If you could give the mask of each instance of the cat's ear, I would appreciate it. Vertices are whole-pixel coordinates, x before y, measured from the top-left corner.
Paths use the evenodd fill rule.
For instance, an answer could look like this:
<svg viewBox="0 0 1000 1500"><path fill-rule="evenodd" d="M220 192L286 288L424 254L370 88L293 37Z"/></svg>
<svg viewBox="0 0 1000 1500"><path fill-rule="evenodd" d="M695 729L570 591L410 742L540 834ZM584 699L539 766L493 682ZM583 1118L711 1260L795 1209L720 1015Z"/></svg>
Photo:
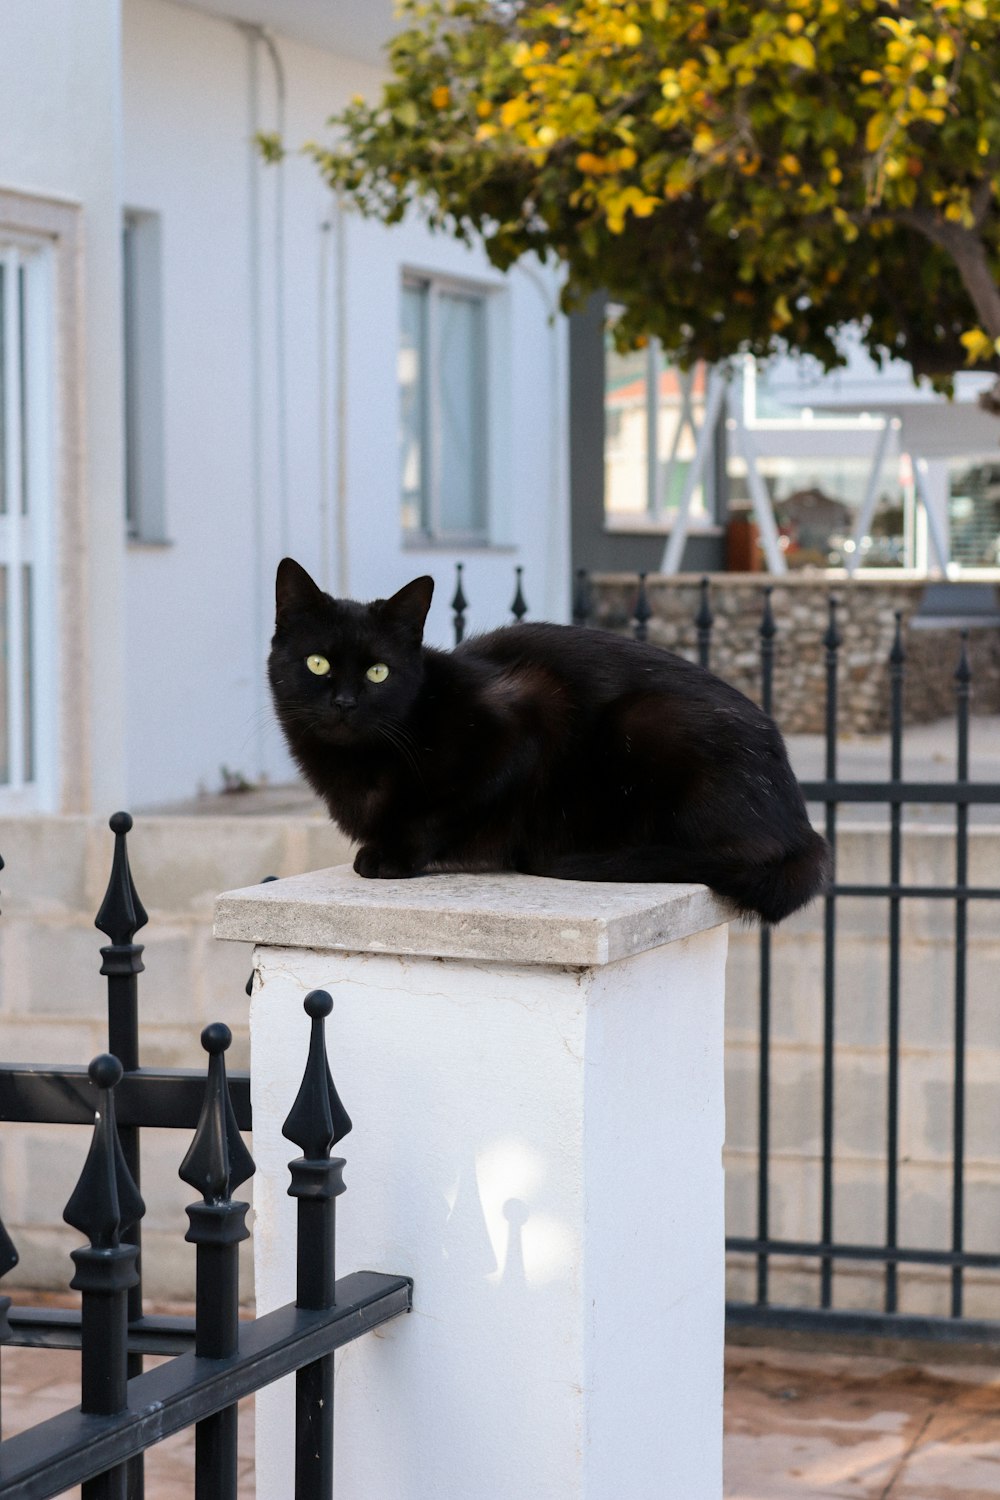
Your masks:
<svg viewBox="0 0 1000 1500"><path fill-rule="evenodd" d="M423 629L434 591L434 580L426 575L411 581L390 598L381 603L380 610L382 617L408 630L418 641L422 639Z"/></svg>
<svg viewBox="0 0 1000 1500"><path fill-rule="evenodd" d="M290 557L285 557L278 565L276 580L276 619L280 622L289 612L315 607L323 597L323 593L303 567Z"/></svg>

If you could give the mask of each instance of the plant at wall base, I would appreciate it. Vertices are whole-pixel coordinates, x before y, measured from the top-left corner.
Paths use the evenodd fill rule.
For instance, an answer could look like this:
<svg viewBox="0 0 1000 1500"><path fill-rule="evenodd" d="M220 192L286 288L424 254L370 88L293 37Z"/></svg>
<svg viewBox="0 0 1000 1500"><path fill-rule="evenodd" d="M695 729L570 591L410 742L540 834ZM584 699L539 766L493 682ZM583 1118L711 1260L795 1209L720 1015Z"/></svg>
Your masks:
<svg viewBox="0 0 1000 1500"><path fill-rule="evenodd" d="M394 223L413 205L436 227L482 244L501 269L532 252L564 262L566 308L600 288L624 307L615 335L624 348L655 334L684 366L745 351L761 356L780 348L817 357L826 368L842 362L835 330L855 322L875 359L896 356L941 385L963 364L1000 372L1000 70L996 66L999 0L696 0L404 0L407 27L389 45L390 76L377 103L357 99L335 119L339 145L307 147L329 182L369 214ZM985 402L1000 413L1000 378Z"/></svg>

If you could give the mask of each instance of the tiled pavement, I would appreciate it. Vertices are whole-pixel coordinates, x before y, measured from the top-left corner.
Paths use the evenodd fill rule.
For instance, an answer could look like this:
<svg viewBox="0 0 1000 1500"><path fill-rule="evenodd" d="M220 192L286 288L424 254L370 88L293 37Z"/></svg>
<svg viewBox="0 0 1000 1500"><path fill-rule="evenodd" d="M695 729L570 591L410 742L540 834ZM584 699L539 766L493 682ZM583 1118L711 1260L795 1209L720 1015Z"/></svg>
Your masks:
<svg viewBox="0 0 1000 1500"><path fill-rule="evenodd" d="M858 1355L812 1355L775 1349L731 1348L727 1356L725 1500L996 1500L1000 1492L1000 1367L916 1365ZM58 1412L78 1401L79 1356L71 1353L9 1348L3 1351L3 1418L5 1435ZM189 1500L193 1494L194 1430L164 1441L147 1455L146 1500ZM240 1420L240 1500L252 1500L254 1489L252 1458L252 1402L243 1402Z"/></svg>
<svg viewBox="0 0 1000 1500"><path fill-rule="evenodd" d="M855 1355L813 1355L774 1349L730 1348L727 1359L725 1500L996 1500L1000 1494L1000 1367L917 1364Z"/></svg>

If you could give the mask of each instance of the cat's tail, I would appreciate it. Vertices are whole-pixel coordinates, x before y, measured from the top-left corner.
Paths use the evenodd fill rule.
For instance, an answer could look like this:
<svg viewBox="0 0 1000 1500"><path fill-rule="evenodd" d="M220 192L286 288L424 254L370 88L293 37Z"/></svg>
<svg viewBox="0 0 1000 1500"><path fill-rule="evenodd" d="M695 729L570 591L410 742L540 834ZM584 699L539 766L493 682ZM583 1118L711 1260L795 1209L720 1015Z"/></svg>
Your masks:
<svg viewBox="0 0 1000 1500"><path fill-rule="evenodd" d="M825 840L810 828L799 846L791 852L774 861L735 863L731 857L670 846L648 846L605 853L585 853L562 856L531 872L566 879L625 882L689 882L707 884L713 891L731 901L742 916L755 918L767 924L776 924L810 902L825 889L830 875L830 853Z"/></svg>

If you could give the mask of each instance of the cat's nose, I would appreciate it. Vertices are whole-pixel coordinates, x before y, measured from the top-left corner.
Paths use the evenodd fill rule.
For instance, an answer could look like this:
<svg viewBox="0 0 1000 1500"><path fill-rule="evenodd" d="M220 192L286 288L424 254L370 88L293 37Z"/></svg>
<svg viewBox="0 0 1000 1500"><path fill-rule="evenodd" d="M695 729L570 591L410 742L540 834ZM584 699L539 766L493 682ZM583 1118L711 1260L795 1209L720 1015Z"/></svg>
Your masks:
<svg viewBox="0 0 1000 1500"><path fill-rule="evenodd" d="M338 693L332 700L334 706L340 713L346 717L356 710L358 701L355 696L344 693Z"/></svg>

